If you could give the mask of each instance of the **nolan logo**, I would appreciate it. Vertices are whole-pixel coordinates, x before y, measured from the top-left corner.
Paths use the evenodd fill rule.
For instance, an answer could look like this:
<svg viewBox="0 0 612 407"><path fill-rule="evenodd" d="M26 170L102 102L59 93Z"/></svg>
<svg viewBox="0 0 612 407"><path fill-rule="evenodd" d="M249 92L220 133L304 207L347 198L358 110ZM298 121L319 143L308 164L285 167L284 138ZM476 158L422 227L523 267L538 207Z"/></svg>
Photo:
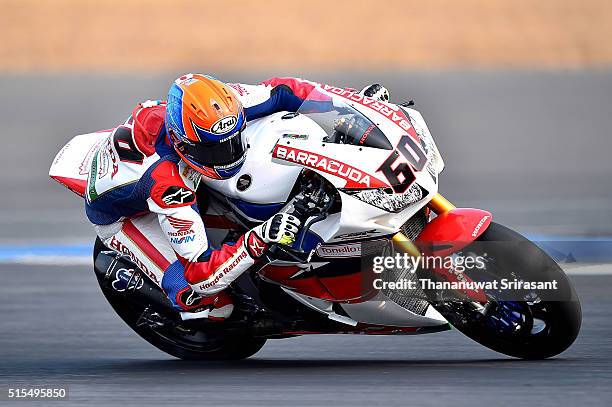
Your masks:
<svg viewBox="0 0 612 407"><path fill-rule="evenodd" d="M185 243L194 242L195 240L195 235L186 235L188 236L178 237L171 237L170 241L174 244L181 244Z"/></svg>
<svg viewBox="0 0 612 407"><path fill-rule="evenodd" d="M228 132L233 129L236 125L238 120L236 116L229 116L219 120L213 124L211 128L211 132L215 134L224 134Z"/></svg>

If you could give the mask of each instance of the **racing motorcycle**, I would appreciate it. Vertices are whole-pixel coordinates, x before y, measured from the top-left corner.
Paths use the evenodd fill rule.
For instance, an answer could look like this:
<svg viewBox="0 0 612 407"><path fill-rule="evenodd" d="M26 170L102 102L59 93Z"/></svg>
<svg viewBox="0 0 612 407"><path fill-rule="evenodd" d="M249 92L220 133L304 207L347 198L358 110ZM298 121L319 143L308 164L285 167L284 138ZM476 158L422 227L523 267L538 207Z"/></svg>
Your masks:
<svg viewBox="0 0 612 407"><path fill-rule="evenodd" d="M228 289L236 305L231 317L223 322L185 318L173 309L161 289L128 258L109 250L98 238L94 248L94 270L101 289L114 311L141 337L163 351L178 358L196 360L233 360L246 358L258 352L267 340L314 334L410 335L446 331L452 326L485 347L516 358L537 359L555 356L571 346L581 326L581 308L573 286L557 263L530 240L492 220L492 214L482 209L457 208L438 192L438 179L445 165L421 113L414 109L412 102L397 105L379 101L342 88L324 85L313 90L296 113L282 112L250 122L244 134L249 149L242 170L228 181L203 180L198 187L198 203L212 246L231 241L245 231L280 211L292 213L304 222L293 246L273 246L264 260L236 280ZM89 163L109 131L79 135L58 153L49 174L81 196L85 190ZM416 259L435 256L479 256L482 267L461 272L452 265L394 265L380 274L373 273L372 260L383 255L391 258L400 255ZM536 285L525 285L508 295L494 285L456 288L437 283L512 281L518 283L535 280L555 282L554 294ZM401 283L426 280L436 283L434 290L414 285L408 290Z"/></svg>

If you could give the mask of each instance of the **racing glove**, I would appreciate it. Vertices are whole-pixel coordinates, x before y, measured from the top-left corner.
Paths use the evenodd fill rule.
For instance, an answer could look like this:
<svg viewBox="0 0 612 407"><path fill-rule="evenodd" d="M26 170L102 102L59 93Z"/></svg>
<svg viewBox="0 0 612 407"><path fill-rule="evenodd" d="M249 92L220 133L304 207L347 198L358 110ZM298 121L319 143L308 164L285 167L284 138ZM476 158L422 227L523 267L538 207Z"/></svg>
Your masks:
<svg viewBox="0 0 612 407"><path fill-rule="evenodd" d="M381 85L376 83L377 84L372 84L365 87L359 92L359 94L370 97L383 102L387 102L390 100L390 96L389 91L385 87Z"/></svg>
<svg viewBox="0 0 612 407"><path fill-rule="evenodd" d="M268 220L252 229L252 230L261 240L267 244L275 243L283 245L290 245L294 243L301 224L298 218L292 215L285 213L277 213Z"/></svg>

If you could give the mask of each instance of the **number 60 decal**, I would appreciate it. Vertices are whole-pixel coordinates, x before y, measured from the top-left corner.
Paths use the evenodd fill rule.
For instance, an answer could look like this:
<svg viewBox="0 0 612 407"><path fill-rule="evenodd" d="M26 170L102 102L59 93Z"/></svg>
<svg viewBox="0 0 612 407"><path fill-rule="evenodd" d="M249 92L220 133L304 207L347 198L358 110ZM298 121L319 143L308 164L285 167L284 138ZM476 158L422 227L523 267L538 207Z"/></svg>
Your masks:
<svg viewBox="0 0 612 407"><path fill-rule="evenodd" d="M386 159L377 171L381 171L391 185L394 193L404 193L416 178L412 170L411 166L420 172L425 166L428 158L418 144L408 135L403 135L400 140L395 151ZM393 168L392 166L401 154L408 162L401 162ZM403 181L398 177L401 175L403 176Z"/></svg>

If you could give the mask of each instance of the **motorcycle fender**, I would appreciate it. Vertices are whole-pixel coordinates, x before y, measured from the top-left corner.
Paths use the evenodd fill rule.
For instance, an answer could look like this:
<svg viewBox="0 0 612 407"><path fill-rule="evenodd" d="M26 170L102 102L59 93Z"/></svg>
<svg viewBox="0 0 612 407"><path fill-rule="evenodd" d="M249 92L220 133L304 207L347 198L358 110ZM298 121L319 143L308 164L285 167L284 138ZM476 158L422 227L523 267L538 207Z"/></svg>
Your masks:
<svg viewBox="0 0 612 407"><path fill-rule="evenodd" d="M462 249L478 238L489 226L492 219L492 214L485 210L469 208L455 208L447 212L441 214L427 224L415 240L415 242L423 252L429 255L446 256Z"/></svg>

